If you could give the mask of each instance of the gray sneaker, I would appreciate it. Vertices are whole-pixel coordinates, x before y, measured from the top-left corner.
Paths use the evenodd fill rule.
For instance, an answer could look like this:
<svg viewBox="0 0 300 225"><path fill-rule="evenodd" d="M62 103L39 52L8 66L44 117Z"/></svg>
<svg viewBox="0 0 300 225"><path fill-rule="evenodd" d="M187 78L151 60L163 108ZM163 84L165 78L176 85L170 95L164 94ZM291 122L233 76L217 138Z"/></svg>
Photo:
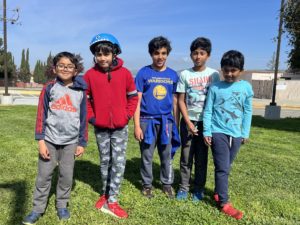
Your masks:
<svg viewBox="0 0 300 225"><path fill-rule="evenodd" d="M43 214L39 213L32 211L22 222L22 223L27 225L34 224L37 222L42 215Z"/></svg>

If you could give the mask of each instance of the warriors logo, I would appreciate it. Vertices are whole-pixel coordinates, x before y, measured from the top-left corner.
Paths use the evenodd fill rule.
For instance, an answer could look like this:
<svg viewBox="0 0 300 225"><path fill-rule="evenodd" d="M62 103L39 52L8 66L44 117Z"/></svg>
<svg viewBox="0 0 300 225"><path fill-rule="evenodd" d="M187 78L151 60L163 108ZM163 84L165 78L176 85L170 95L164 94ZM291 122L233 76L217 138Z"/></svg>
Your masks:
<svg viewBox="0 0 300 225"><path fill-rule="evenodd" d="M165 98L167 93L167 89L163 86L162 85L158 85L154 87L153 91L153 95L156 99L161 100Z"/></svg>

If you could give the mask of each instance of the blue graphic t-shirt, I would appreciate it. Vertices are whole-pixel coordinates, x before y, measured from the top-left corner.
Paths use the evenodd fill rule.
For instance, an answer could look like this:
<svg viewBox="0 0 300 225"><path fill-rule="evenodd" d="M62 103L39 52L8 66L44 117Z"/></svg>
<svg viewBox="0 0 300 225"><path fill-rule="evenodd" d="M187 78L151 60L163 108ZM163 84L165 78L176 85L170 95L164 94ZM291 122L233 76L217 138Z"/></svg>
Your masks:
<svg viewBox="0 0 300 225"><path fill-rule="evenodd" d="M203 116L204 128L203 135L212 137L212 133L223 133L229 135L233 137L238 137L247 138L249 137L252 115L252 103L253 93L252 89L251 84L246 81L240 80L241 81L230 83L221 81L211 85L206 99L206 103L204 111L204 118Z"/></svg>
<svg viewBox="0 0 300 225"><path fill-rule="evenodd" d="M176 87L178 79L177 73L173 70L167 67L165 71L157 71L152 69L151 65L142 68L138 73L135 79L136 88L138 92L142 92L143 93L141 101L140 112L141 110L141 115L148 115L153 116L171 114L173 107L173 95L176 91Z"/></svg>

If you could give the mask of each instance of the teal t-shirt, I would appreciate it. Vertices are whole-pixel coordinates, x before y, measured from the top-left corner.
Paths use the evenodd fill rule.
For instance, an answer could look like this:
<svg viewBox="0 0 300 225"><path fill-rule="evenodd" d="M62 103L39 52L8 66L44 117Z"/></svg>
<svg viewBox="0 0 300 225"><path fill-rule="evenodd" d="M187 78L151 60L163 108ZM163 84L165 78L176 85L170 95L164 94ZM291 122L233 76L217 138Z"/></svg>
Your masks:
<svg viewBox="0 0 300 225"><path fill-rule="evenodd" d="M184 70L180 73L179 79L177 85L177 93L186 93L185 100L189 117L190 120L197 121L202 121L203 117L203 110L206 97L208 90L208 88L211 83L219 81L220 77L218 71L208 67L206 67L204 71L198 72L193 70L192 68Z"/></svg>
<svg viewBox="0 0 300 225"><path fill-rule="evenodd" d="M238 137L247 138L249 137L252 115L252 104L253 92L251 84L243 80L236 82L230 83L223 81L213 84L210 88L207 96L205 108L203 121L204 125L203 135L212 137L212 133L223 133L229 135L233 137Z"/></svg>

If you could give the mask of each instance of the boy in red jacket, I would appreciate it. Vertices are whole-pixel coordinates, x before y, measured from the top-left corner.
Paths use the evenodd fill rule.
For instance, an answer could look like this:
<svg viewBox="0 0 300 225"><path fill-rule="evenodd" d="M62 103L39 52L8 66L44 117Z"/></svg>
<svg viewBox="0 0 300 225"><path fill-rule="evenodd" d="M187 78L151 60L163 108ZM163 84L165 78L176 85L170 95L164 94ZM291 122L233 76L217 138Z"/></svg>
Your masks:
<svg viewBox="0 0 300 225"><path fill-rule="evenodd" d="M129 214L118 205L117 198L124 173L126 160L126 150L128 138L128 121L132 118L137 106L137 91L131 73L123 65L123 61L116 56L121 53L120 45L117 39L110 34L102 33L95 36L90 43L90 49L94 56L95 66L87 71L84 78L88 86L87 92L88 102L88 120L94 127L100 158L100 167L102 182L102 195L96 203L95 207L105 213L107 213L119 218L127 218Z"/></svg>

